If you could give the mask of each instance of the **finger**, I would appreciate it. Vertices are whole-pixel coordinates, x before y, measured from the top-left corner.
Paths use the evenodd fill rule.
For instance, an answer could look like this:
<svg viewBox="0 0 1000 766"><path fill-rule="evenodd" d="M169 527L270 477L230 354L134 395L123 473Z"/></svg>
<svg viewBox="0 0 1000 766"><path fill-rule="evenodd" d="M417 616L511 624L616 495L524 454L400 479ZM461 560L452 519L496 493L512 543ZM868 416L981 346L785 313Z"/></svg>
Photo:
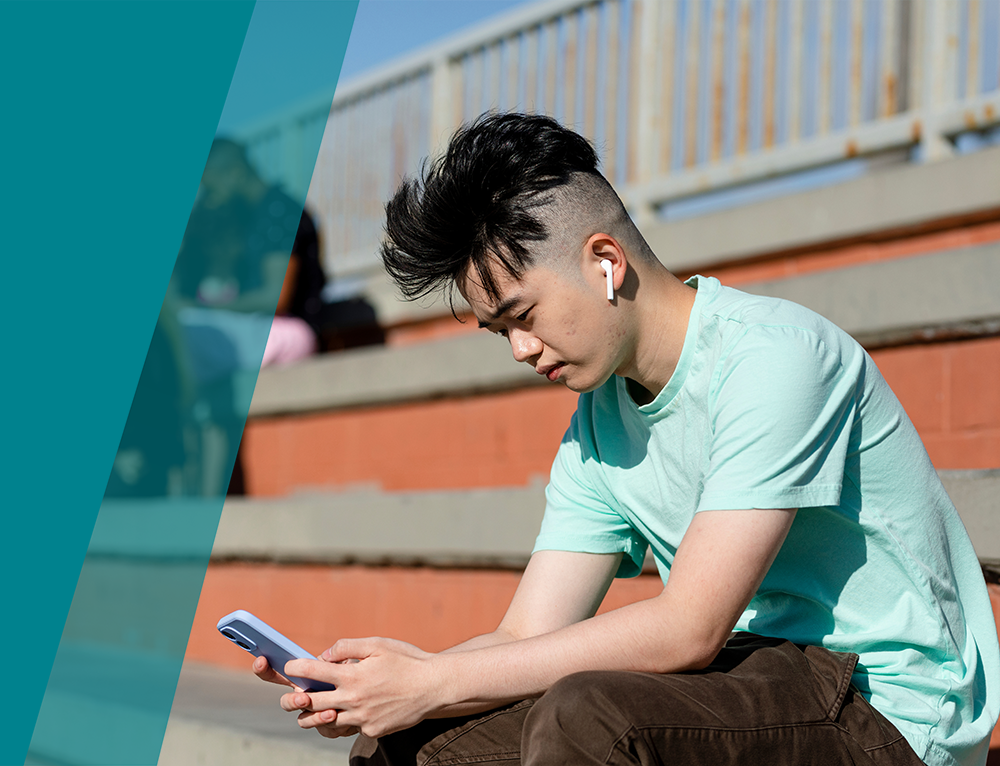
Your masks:
<svg viewBox="0 0 1000 766"><path fill-rule="evenodd" d="M297 693L284 694L282 707L289 712L296 710L307 710L315 712L330 710L335 711L343 707L344 702L341 695L337 692L304 692L298 689Z"/></svg>
<svg viewBox="0 0 1000 766"><path fill-rule="evenodd" d="M322 725L315 728L320 735L331 739L335 738L353 736L361 732L357 726L346 726L348 727Z"/></svg>
<svg viewBox="0 0 1000 766"><path fill-rule="evenodd" d="M272 683L287 686L293 686L289 681L270 667L265 657L257 657L252 664L252 670L262 680Z"/></svg>
<svg viewBox="0 0 1000 766"><path fill-rule="evenodd" d="M285 664L284 671L285 675L327 682L339 686L342 675L342 666L319 660L299 659L292 659Z"/></svg>
<svg viewBox="0 0 1000 766"><path fill-rule="evenodd" d="M317 711L305 710L299 714L297 720L300 727L306 729L332 725L336 723L338 714L336 710L329 710Z"/></svg>
<svg viewBox="0 0 1000 766"><path fill-rule="evenodd" d="M362 638L358 639L341 639L321 654L320 659L332 663L340 663L350 660L358 660L366 658L372 654L379 639L373 638Z"/></svg>
<svg viewBox="0 0 1000 766"><path fill-rule="evenodd" d="M288 712L307 710L311 710L312 700L309 694L302 692L295 692L287 694L281 696L279 703L282 709Z"/></svg>

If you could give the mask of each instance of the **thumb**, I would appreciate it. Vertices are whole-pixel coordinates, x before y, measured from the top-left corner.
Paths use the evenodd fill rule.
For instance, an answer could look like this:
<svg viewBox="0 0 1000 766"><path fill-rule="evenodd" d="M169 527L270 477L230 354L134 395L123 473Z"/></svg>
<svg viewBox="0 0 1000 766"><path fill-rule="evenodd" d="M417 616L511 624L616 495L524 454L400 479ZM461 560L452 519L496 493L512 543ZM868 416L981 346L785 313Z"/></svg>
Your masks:
<svg viewBox="0 0 1000 766"><path fill-rule="evenodd" d="M362 660L374 653L376 639L366 638L341 639L321 654L320 659L333 663Z"/></svg>

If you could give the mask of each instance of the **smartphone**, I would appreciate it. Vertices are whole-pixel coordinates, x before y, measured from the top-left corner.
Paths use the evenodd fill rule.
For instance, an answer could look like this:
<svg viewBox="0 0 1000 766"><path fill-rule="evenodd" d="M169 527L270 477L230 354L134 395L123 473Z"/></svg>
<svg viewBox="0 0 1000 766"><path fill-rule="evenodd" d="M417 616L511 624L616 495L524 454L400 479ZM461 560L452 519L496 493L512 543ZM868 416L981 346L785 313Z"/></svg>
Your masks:
<svg viewBox="0 0 1000 766"><path fill-rule="evenodd" d="M217 625L218 630L227 638L243 649L255 656L264 656L271 667L294 684L306 691L331 691L335 689L334 685L316 680L291 676L284 673L285 663L293 659L317 659L285 636L252 614L244 610L237 610L220 619Z"/></svg>

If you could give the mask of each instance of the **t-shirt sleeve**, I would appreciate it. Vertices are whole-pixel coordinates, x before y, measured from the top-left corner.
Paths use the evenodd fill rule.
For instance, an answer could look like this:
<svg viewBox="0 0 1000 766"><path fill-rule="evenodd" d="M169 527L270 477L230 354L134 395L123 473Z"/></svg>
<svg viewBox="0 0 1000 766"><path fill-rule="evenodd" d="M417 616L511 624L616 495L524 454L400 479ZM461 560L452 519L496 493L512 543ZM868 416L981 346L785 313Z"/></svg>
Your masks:
<svg viewBox="0 0 1000 766"><path fill-rule="evenodd" d="M850 373L854 362L846 363L841 354L864 355L859 348L834 349L811 330L790 326L750 326L721 360L715 372L709 402L711 426L709 464L697 510L728 510L833 506L839 504L858 387L857 376Z"/></svg>
<svg viewBox="0 0 1000 766"><path fill-rule="evenodd" d="M616 576L629 577L638 575L642 569L647 543L602 496L595 484L591 471L599 470L592 459L588 460L581 441L578 414L574 418L561 443L554 462L546 490L546 507L541 527L533 551L556 550L591 553L625 553Z"/></svg>

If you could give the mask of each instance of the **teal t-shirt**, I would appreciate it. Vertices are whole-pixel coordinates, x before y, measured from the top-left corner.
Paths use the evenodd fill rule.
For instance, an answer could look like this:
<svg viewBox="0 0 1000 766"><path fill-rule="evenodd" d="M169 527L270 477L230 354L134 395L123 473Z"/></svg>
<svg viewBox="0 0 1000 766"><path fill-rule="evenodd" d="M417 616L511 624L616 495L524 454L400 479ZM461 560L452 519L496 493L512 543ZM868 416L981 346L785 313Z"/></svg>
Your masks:
<svg viewBox="0 0 1000 766"><path fill-rule="evenodd" d="M545 514L535 549L625 554L618 576L633 576L640 571L648 545L664 583L680 540L695 513L706 510L800 508L786 541L735 629L859 654L854 684L900 731L930 766L980 766L985 760L989 736L997 717L1000 669L996 630L984 582L974 550L912 424L869 356L851 337L815 313L787 301L753 296L725 287L713 278L693 277L697 294L678 365L666 387L649 405L636 406L620 376L582 397L553 464Z"/></svg>

